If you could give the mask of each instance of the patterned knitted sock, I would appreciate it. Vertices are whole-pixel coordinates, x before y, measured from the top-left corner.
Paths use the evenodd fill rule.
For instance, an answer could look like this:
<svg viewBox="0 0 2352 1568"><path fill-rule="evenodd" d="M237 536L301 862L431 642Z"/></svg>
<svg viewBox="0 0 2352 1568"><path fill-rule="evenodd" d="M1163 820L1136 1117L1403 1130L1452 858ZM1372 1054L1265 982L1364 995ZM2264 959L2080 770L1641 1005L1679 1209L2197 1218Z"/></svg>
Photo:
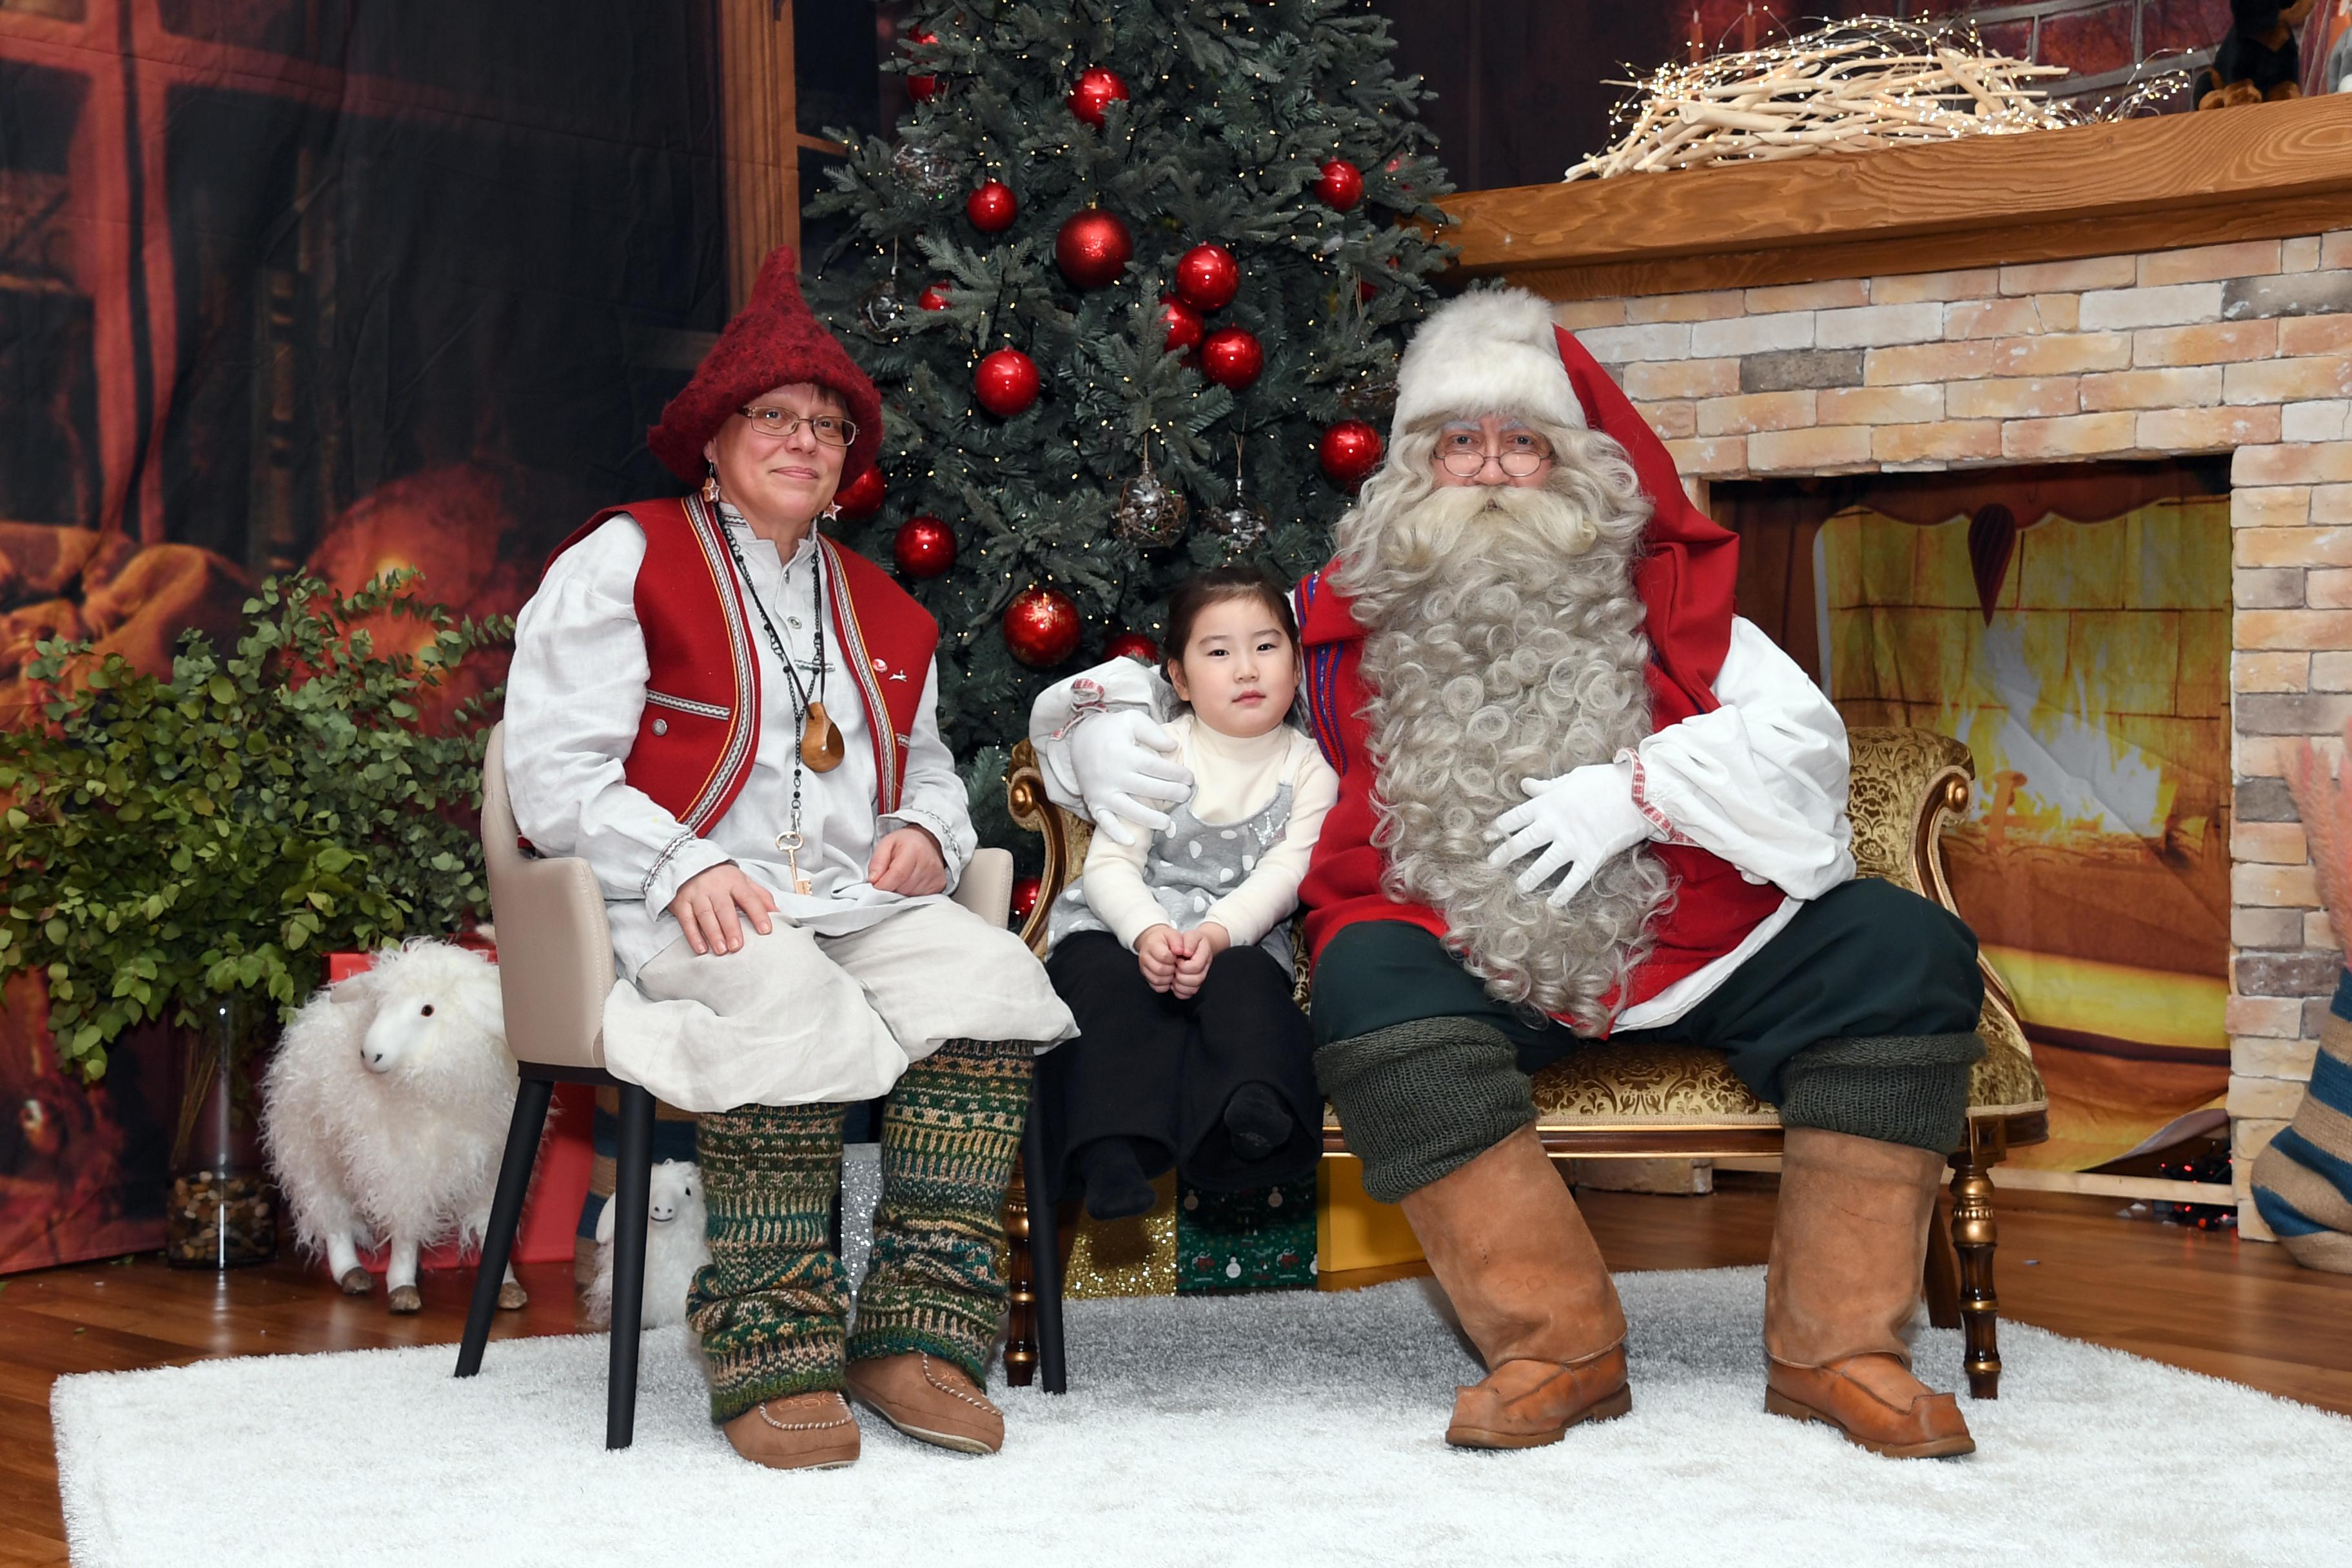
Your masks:
<svg viewBox="0 0 2352 1568"><path fill-rule="evenodd" d="M953 1040L908 1070L887 1100L881 1139L883 1194L874 1224L873 1262L861 1291L847 1354L860 1360L922 1351L950 1362L985 1386L986 1363L1001 1325L1008 1292L1003 1205L1024 1124L1034 1052L1030 1042Z"/></svg>
<svg viewBox="0 0 2352 1568"><path fill-rule="evenodd" d="M821 1104L793 1107L751 1106L700 1118L696 1143L706 1192L710 1261L697 1272L689 1290L688 1322L701 1340L715 1419L723 1423L770 1399L844 1387L844 1326L848 1297L828 1235L832 1208L840 1189L845 1105Z"/></svg>
<svg viewBox="0 0 2352 1568"><path fill-rule="evenodd" d="M2329 1015L2322 1023L2319 1044L2306 1093L2294 1118L2252 1161L2250 1184L2257 1211L2292 1258L2307 1268L2352 1275L2352 969L2341 975Z"/></svg>

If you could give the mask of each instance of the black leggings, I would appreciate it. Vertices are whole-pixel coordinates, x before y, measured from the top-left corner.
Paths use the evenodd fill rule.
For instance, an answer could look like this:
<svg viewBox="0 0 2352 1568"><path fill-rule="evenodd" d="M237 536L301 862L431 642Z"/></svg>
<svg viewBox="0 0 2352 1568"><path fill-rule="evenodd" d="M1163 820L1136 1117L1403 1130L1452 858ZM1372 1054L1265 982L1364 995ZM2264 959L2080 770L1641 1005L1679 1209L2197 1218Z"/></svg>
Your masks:
<svg viewBox="0 0 2352 1568"><path fill-rule="evenodd" d="M1075 933L1056 946L1045 963L1049 977L1076 1019L1081 1035L1041 1057L1038 1066L1045 1136L1055 1197L1076 1194L1077 1176L1072 1157L1096 1140L1117 1136L1131 1141L1149 1176L1175 1168L1190 1184L1211 1191L1245 1191L1311 1174L1321 1152L1322 1096L1315 1085L1308 1020L1292 1000L1292 978L1259 946L1230 948L1213 960L1198 994L1185 1001L1150 988L1135 955L1106 931ZM1265 1085L1289 1108L1296 1124L1289 1141L1265 1159L1244 1162L1234 1152L1221 1118L1236 1090L1251 1083Z"/></svg>

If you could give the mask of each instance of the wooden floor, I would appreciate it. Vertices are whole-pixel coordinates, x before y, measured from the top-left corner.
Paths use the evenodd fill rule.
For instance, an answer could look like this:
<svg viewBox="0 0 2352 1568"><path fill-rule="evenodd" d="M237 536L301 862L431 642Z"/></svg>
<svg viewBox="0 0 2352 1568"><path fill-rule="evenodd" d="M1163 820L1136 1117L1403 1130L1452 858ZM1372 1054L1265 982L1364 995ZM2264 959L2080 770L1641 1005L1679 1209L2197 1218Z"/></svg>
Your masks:
<svg viewBox="0 0 2352 1568"><path fill-rule="evenodd" d="M2000 1193L1998 1286L2003 1316L2352 1415L2352 1278L2301 1271L2274 1246L2119 1216L2122 1201ZM60 1373L173 1364L211 1357L453 1342L461 1330L467 1278L447 1273L425 1276L424 1313L394 1320L378 1296L360 1300L339 1296L323 1277L285 1263L222 1276L180 1273L148 1258L17 1276L0 1284L0 1563L66 1562L47 1407L49 1384ZM1766 1256L1774 1194L1750 1186L1693 1198L1586 1192L1579 1198L1612 1265L1623 1270L1761 1263ZM570 1332L576 1329L568 1264L521 1269L532 1302L499 1318L499 1337Z"/></svg>

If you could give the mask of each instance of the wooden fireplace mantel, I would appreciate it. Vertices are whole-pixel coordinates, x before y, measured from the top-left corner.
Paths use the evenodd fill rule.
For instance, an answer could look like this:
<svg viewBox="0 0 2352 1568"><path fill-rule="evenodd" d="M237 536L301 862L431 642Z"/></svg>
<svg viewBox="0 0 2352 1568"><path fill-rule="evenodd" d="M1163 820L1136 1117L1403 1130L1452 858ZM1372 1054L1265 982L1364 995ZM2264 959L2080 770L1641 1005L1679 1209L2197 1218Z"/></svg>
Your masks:
<svg viewBox="0 0 2352 1568"><path fill-rule="evenodd" d="M1976 137L1915 148L1457 194L1442 202L1454 222L1444 237L1461 248L1455 276L1499 276L1559 300L1677 292L2049 260L2309 234L2352 225L2352 95L2342 95L2008 136Z"/></svg>

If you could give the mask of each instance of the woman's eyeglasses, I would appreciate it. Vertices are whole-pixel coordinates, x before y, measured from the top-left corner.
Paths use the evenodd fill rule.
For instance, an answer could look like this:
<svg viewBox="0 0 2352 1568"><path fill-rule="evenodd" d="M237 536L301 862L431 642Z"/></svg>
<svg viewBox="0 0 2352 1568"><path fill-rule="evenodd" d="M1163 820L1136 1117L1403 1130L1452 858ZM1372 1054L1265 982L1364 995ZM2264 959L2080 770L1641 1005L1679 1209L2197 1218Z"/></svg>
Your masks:
<svg viewBox="0 0 2352 1568"><path fill-rule="evenodd" d="M737 410L760 434L777 439L788 438L807 423L818 443L843 448L854 443L857 428L854 420L835 416L803 416L784 409L747 405Z"/></svg>

